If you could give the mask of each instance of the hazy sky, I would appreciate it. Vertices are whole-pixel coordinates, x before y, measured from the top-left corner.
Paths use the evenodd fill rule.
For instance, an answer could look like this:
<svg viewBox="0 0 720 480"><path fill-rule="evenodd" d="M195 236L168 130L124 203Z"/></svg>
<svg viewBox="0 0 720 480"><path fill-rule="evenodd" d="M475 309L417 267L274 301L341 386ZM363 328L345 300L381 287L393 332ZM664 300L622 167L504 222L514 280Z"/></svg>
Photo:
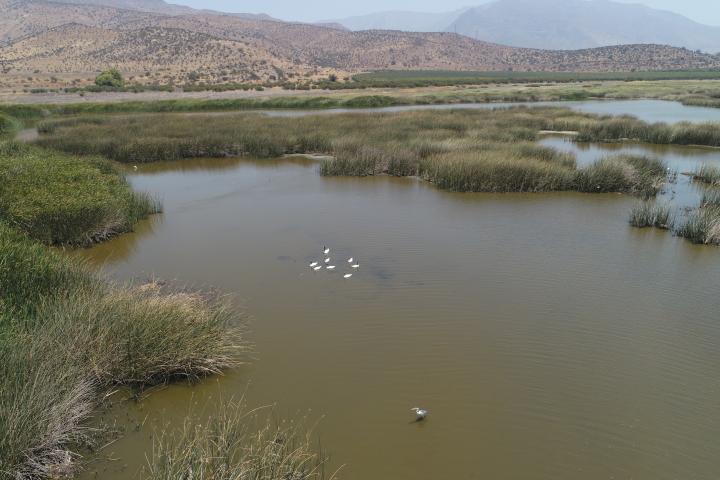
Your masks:
<svg viewBox="0 0 720 480"><path fill-rule="evenodd" d="M340 0L192 0L166 0L170 3L189 5L198 8L206 8L230 12L265 13L284 20L312 21L358 15L387 10L405 10L434 12L454 10L465 6L485 3L484 0L475 1L471 0L374 0L352 1ZM702 23L720 25L720 0L615 0L625 3L642 3L650 6L680 13Z"/></svg>

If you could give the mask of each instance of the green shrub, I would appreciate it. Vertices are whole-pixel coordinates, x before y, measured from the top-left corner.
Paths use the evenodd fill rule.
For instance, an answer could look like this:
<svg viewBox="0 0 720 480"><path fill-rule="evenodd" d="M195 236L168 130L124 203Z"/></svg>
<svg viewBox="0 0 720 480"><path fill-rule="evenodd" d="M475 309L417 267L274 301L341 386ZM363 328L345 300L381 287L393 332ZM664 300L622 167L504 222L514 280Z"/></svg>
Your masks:
<svg viewBox="0 0 720 480"><path fill-rule="evenodd" d="M121 88L124 86L124 80L122 74L116 68L111 68L100 73L95 79L95 83L98 87L102 87Z"/></svg>

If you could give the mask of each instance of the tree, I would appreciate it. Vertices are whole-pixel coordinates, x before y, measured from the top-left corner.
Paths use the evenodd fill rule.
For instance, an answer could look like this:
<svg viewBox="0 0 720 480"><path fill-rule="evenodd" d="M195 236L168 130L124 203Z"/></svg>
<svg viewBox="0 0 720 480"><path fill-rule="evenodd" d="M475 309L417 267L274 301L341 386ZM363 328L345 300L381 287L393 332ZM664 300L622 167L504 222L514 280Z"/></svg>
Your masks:
<svg viewBox="0 0 720 480"><path fill-rule="evenodd" d="M100 73L95 80L95 85L102 87L107 87L120 88L124 86L124 80L122 75L117 69L113 68Z"/></svg>
<svg viewBox="0 0 720 480"><path fill-rule="evenodd" d="M337 80L337 75L333 74L330 74L328 78L330 82L336 82Z"/></svg>

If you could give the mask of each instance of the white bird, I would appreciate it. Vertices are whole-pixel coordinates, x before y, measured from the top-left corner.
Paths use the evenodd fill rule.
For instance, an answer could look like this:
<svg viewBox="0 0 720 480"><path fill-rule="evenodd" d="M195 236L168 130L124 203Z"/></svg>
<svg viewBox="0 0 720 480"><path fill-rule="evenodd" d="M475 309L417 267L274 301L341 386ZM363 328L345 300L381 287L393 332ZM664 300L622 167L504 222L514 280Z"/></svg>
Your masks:
<svg viewBox="0 0 720 480"><path fill-rule="evenodd" d="M134 165L133 168L134 170L138 170L138 169L137 165Z"/></svg>
<svg viewBox="0 0 720 480"><path fill-rule="evenodd" d="M330 251L330 248L326 247L323 247L323 252L326 256Z"/></svg>
<svg viewBox="0 0 720 480"><path fill-rule="evenodd" d="M425 419L428 413L428 411L420 408L419 407L415 407L410 410L415 411L416 417L416 421L421 421Z"/></svg>
<svg viewBox="0 0 720 480"><path fill-rule="evenodd" d="M326 264L330 263L330 258L326 258L324 261L325 264L326 262Z"/></svg>
<svg viewBox="0 0 720 480"><path fill-rule="evenodd" d="M322 266L317 266L313 268L314 271L318 271L322 269Z"/></svg>
<svg viewBox="0 0 720 480"><path fill-rule="evenodd" d="M309 266L313 268L317 266L318 264L318 262L314 262L309 265Z"/></svg>
<svg viewBox="0 0 720 480"><path fill-rule="evenodd" d="M333 266L327 266L326 268L329 270L333 270L337 267Z"/></svg>
<svg viewBox="0 0 720 480"><path fill-rule="evenodd" d="M349 263L353 263L354 259L353 257L350 258L346 261Z"/></svg>
<svg viewBox="0 0 720 480"><path fill-rule="evenodd" d="M346 279L348 279L352 277L354 275L352 274L345 274L344 277Z"/></svg>
<svg viewBox="0 0 720 480"><path fill-rule="evenodd" d="M359 264L355 264L350 267L356 269L360 267L360 265Z"/></svg>

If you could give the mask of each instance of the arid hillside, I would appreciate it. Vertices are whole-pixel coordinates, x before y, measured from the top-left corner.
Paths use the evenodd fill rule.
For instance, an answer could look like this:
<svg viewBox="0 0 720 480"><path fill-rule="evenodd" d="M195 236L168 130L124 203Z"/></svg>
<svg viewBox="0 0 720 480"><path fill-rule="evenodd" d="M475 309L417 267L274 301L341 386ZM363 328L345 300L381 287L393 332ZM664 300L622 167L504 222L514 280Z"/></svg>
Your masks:
<svg viewBox="0 0 720 480"><path fill-rule="evenodd" d="M720 57L662 45L626 45L591 49L558 51L516 48L478 41L452 33L413 33L383 30L352 32L326 26L283 22L262 18L199 11L178 15L176 9L164 14L155 1L151 12L99 5L109 0L90 5L57 3L44 0L0 0L0 8L5 13L0 20L0 67L9 78L14 75L26 82L40 80L45 76L76 76L87 81L93 73L108 67L116 67L143 83L228 82L277 81L300 78L316 78L333 73L343 77L352 72L375 69L511 70L530 71L610 71L720 68ZM122 5L137 5L137 0Z"/></svg>

